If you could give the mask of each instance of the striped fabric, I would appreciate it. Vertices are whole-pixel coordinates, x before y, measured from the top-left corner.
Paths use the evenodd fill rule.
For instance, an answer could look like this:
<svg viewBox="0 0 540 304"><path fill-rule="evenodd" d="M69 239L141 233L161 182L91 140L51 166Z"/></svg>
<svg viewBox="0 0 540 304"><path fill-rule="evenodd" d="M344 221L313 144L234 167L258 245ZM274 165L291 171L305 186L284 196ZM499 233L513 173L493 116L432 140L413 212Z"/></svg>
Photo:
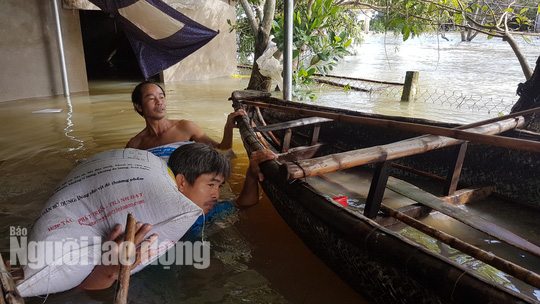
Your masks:
<svg viewBox="0 0 540 304"><path fill-rule="evenodd" d="M137 57L142 73L146 79L164 70L185 58L203 46L215 37L219 32L210 29L192 20L160 0L88 0L105 12L114 15L123 25L127 36Z"/></svg>

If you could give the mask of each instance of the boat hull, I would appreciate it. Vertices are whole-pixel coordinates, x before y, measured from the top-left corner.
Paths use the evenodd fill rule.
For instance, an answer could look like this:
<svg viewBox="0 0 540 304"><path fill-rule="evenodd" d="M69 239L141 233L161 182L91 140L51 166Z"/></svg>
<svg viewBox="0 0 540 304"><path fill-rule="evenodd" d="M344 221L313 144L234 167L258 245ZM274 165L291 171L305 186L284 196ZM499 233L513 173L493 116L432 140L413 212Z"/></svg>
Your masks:
<svg viewBox="0 0 540 304"><path fill-rule="evenodd" d="M347 209L330 200L301 179L289 181L284 178L284 167L275 161L260 164L266 179L261 183L264 191L278 212L314 253L371 303L520 303L535 302L531 298L495 284L471 272L454 261L434 253L420 245L360 214ZM500 170L507 173L514 170L536 174L533 169L538 166L538 155L531 152L522 153L500 148L482 153L483 145L470 145L468 152L480 159L466 164L463 170L463 181L474 185L487 182L492 183ZM418 134L397 130L389 132L381 128L353 126L339 122L327 122L321 129L319 139L330 144L330 148L321 148L314 156L334 153L337 147L344 150L364 148L418 136ZM448 171L448 163L444 161L453 152L451 147L428 152L423 154L399 159L402 164L445 176ZM523 192L514 188L525 185L518 182L508 185L511 177L497 181L497 189L501 195L513 201L535 205L540 197L538 191ZM248 153L265 148L263 143L252 127L250 121L244 117L238 123L243 142ZM306 116L260 108L268 124L302 118ZM498 157L512 158L523 165L496 166L496 170L476 170L485 165L492 166ZM297 130L305 135L296 138L296 142L310 141L312 127L301 128ZM412 119L391 117L398 120L452 127L452 125ZM316 108L350 115L377 116L343 110ZM530 178L531 182L525 186L540 188L539 178ZM286 104L276 99L264 98L265 102L276 104ZM301 108L314 108L307 105L295 105ZM238 103L233 103L236 109L243 106ZM396 175L409 176L406 171ZM495 153L494 158L489 157L490 153ZM276 132L277 138L282 135Z"/></svg>

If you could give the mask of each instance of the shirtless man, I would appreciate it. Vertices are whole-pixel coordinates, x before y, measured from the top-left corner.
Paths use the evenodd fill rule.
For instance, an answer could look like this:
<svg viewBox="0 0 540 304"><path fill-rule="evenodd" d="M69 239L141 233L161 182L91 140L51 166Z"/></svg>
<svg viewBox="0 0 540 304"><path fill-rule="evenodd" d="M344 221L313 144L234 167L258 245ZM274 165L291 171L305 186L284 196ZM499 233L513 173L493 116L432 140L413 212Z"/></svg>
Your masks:
<svg viewBox="0 0 540 304"><path fill-rule="evenodd" d="M224 129L223 140L219 144L211 138L207 136L201 128L193 122L188 120L170 120L166 118L166 104L165 93L160 85L148 81L144 81L136 86L132 94L132 101L134 108L146 121L146 127L138 134L127 143L126 148L148 149L176 142L191 141L204 143L214 148L223 149L229 149L232 147L233 129L235 127L234 118L239 115L247 115L242 109L228 115Z"/></svg>

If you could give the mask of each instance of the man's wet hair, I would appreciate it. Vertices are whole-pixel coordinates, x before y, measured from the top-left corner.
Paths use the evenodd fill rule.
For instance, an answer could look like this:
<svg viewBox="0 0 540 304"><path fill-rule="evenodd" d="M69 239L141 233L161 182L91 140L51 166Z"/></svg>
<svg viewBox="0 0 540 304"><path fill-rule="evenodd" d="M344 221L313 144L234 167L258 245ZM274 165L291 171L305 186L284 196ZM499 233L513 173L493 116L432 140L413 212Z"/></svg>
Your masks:
<svg viewBox="0 0 540 304"><path fill-rule="evenodd" d="M179 174L183 174L189 184L193 186L198 177L204 174L211 174L222 175L225 180L229 177L231 170L231 166L229 160L221 153L208 145L201 143L191 143L183 145L178 148L170 155L168 163L175 176Z"/></svg>
<svg viewBox="0 0 540 304"><path fill-rule="evenodd" d="M153 84L158 86L162 91L164 96L166 96L165 91L159 84L152 81L150 81L146 80L138 84L134 89L132 93L131 98L134 108L134 109L139 115L143 116L143 113L137 109L137 105L139 105L142 109L142 100L143 98L142 93L142 89L145 85L149 84Z"/></svg>

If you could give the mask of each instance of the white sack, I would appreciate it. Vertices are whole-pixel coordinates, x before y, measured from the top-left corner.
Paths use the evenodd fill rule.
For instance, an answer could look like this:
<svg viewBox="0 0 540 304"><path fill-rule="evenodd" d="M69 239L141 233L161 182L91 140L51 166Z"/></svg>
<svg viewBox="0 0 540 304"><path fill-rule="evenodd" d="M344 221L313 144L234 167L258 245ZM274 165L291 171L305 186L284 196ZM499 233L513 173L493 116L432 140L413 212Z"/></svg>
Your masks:
<svg viewBox="0 0 540 304"><path fill-rule="evenodd" d="M161 247L157 249L162 254L183 236L201 214L202 210L179 192L172 175L165 162L149 152L135 149L120 149L102 152L85 161L73 170L61 183L51 198L47 201L43 210L36 221L28 238L28 245L33 241L55 241L60 242L73 241L77 244L88 245L74 250L67 246L63 246L64 259L54 257L54 262L49 262L38 269L32 269L37 265L23 267L25 280L17 286L23 297L34 296L64 291L78 286L90 273L95 266L93 261L101 255L101 243L93 241L96 236L101 237L101 242L105 242L114 226L120 224L125 225L128 212L133 214L137 221L152 224L154 229L148 234L158 233L159 237L157 242ZM74 265L66 265L66 256L80 262ZM139 271L143 266L135 268L132 273ZM90 262L83 266L83 258Z"/></svg>

